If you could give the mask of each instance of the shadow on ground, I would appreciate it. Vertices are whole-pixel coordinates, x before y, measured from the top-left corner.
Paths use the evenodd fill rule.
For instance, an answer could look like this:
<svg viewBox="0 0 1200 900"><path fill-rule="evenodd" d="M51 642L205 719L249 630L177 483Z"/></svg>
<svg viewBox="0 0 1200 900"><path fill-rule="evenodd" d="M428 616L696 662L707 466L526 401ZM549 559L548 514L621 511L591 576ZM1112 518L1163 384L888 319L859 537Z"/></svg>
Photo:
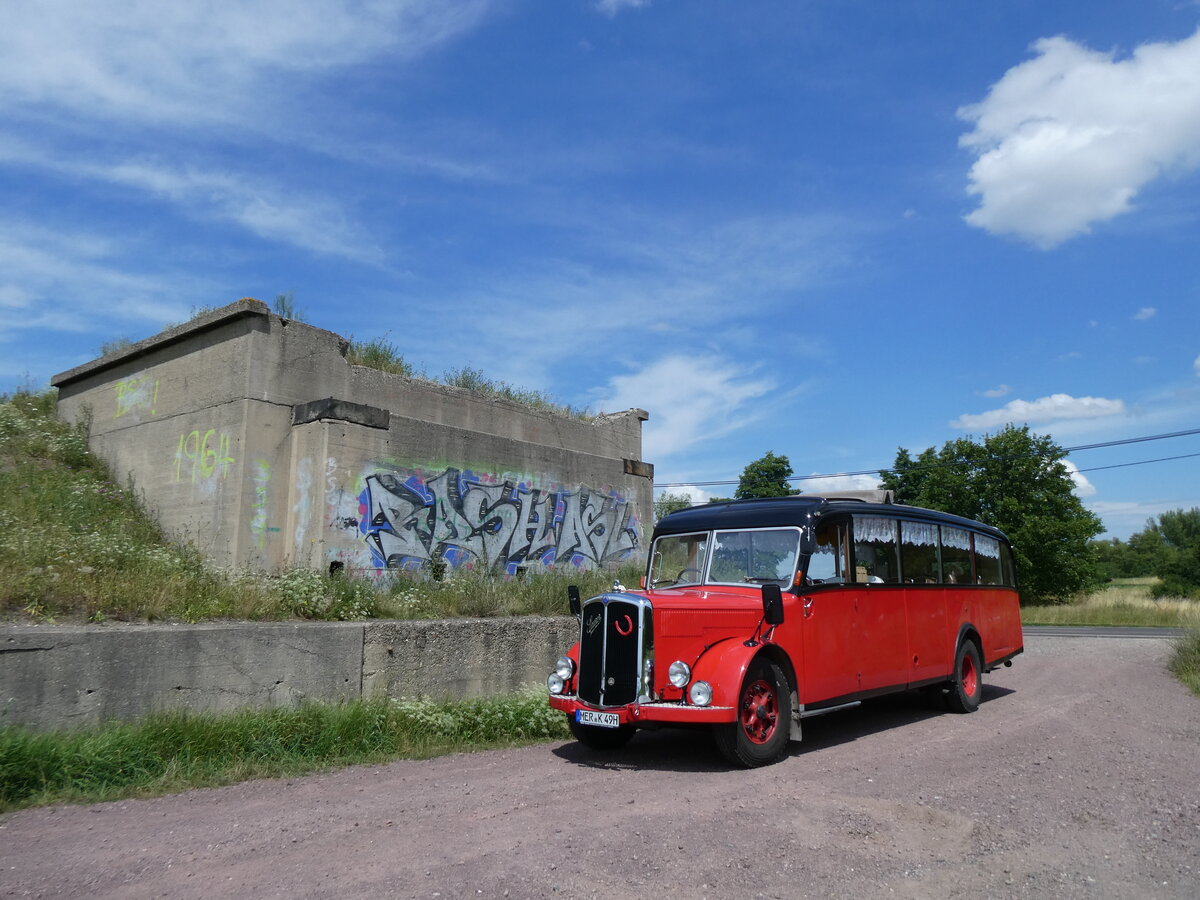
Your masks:
<svg viewBox="0 0 1200 900"><path fill-rule="evenodd" d="M729 771L732 767L719 753L708 727L696 728L641 728L625 747L611 751L592 750L572 740L551 751L565 761L583 766L613 770L640 769L696 773ZM858 707L803 720L804 741L790 745L789 756L797 756L846 744L864 737L892 730L935 717L958 715L946 710L942 698L918 692L908 692L868 700ZM1014 691L985 683L980 706L1005 699Z"/></svg>

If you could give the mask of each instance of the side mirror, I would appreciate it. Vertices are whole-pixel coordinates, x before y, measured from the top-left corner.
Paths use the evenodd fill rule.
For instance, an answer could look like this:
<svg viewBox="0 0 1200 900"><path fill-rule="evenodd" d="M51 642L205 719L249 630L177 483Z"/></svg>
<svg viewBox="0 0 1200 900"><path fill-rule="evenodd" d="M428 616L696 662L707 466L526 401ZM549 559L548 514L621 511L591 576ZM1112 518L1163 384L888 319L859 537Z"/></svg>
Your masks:
<svg viewBox="0 0 1200 900"><path fill-rule="evenodd" d="M576 617L577 619L581 617L582 609L579 587L575 585L569 585L567 589L569 605L569 609L572 615Z"/></svg>
<svg viewBox="0 0 1200 900"><path fill-rule="evenodd" d="M762 588L763 610L764 622L769 626L776 626L784 623L784 611L781 588L776 584L765 584Z"/></svg>

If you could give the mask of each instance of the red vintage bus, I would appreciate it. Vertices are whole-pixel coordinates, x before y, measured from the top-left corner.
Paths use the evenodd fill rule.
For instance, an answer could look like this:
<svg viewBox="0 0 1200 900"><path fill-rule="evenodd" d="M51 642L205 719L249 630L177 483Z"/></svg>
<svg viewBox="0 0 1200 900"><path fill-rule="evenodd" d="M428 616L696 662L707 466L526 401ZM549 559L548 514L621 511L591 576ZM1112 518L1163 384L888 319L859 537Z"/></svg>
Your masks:
<svg viewBox="0 0 1200 900"><path fill-rule="evenodd" d="M1024 649L1011 544L1001 531L978 522L930 510L893 504L889 491L715 503L679 511L658 522L641 591L619 589L581 602L576 588L571 590L571 609L580 621L580 640L557 663L547 682L551 706L566 713L572 734L584 745L599 750L621 747L640 726L710 725L722 754L737 765L760 766L781 760L790 740L800 740L802 719L854 706L870 696L921 688L942 693L952 711L973 712L980 704L983 674L1010 661Z"/></svg>

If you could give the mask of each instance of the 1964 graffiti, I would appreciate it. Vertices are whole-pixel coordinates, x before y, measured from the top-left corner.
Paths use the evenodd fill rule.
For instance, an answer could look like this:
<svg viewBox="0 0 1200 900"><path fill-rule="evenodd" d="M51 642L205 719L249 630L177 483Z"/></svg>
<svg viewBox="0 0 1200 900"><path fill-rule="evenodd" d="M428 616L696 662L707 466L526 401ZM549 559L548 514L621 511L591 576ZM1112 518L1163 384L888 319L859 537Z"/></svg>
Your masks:
<svg viewBox="0 0 1200 900"><path fill-rule="evenodd" d="M417 471L377 472L368 476L359 498L359 530L370 550L373 563L377 568L415 569L431 559L445 559L452 567L475 566L516 574L522 567L570 564L586 568L630 556L638 547L638 523L633 506L617 493L605 493L580 486L577 490L545 489L524 481L496 481L451 467L430 478Z"/></svg>

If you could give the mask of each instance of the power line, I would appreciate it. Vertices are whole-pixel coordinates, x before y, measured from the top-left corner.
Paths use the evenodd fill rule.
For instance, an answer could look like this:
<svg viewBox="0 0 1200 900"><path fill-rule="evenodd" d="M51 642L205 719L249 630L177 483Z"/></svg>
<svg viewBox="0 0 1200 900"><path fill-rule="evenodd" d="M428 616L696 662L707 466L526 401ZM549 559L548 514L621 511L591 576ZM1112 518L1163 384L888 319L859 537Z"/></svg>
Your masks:
<svg viewBox="0 0 1200 900"><path fill-rule="evenodd" d="M1200 434L1200 428L1188 430L1095 443L1063 448L1065 454L1076 452L1173 438ZM798 481L883 474L894 470L890 468L878 468L851 472L792 476L787 481ZM739 484L740 479L724 480L700 481L655 484L659 488L726 486ZM1093 471L1154 463L1194 457L1200 454L1191 454L1182 456L1171 457L1083 469L1077 471ZM1027 458L1038 455L1038 453L999 457L988 457L985 459L992 461ZM936 463L913 468L917 469L946 467L960 463Z"/></svg>

